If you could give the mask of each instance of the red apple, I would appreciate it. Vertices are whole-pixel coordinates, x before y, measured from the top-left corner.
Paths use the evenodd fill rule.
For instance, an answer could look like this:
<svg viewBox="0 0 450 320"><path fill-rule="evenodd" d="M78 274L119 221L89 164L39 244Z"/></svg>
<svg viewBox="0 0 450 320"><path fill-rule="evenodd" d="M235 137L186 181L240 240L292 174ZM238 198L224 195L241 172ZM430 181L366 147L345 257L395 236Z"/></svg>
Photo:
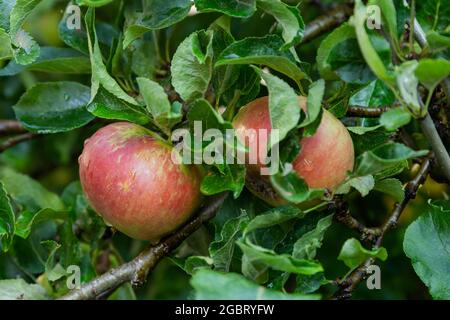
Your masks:
<svg viewBox="0 0 450 320"><path fill-rule="evenodd" d="M310 188L321 188L333 190L346 179L347 173L353 169L354 163L354 149L351 137L344 125L328 111L324 110L320 125L313 136L301 139L301 152L293 162L293 169L303 178ZM258 153L258 163L247 165L247 174L246 185L253 193L272 205L279 205L285 203L270 185L269 177L259 175L263 160L260 155L267 155L267 139L255 134L246 134L246 129L266 129L269 133L272 129L269 112L269 101L267 96L257 99L240 109L233 122L236 133L241 142L247 146L250 154L258 148L262 151ZM299 107L306 111L306 98L299 96Z"/></svg>
<svg viewBox="0 0 450 320"><path fill-rule="evenodd" d="M104 127L99 130L90 138L86 140L83 152L79 159L80 176L81 184L89 202L96 211L110 224L120 231L133 238L155 242L165 235L170 233L186 222L198 207L201 199L200 188L201 179L199 173L195 167L177 164L172 159L172 147L159 139L147 129L131 123L123 122L117 122Z"/></svg>

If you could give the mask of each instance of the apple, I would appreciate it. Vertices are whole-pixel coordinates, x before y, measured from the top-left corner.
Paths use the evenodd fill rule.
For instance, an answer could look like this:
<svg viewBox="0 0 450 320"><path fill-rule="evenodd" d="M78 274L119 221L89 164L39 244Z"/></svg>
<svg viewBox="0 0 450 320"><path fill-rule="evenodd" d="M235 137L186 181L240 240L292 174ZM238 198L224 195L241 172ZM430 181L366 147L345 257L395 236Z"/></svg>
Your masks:
<svg viewBox="0 0 450 320"><path fill-rule="evenodd" d="M126 122L118 122L106 126L97 131L93 136L85 141L84 149L79 159L79 170L82 187L89 203L103 218L106 222L132 238L157 242L162 237L172 232L188 220L198 207L201 201L200 185L201 176L195 167L178 164L172 160L172 154L173 148L160 138L147 129L138 125Z"/></svg>
<svg viewBox="0 0 450 320"><path fill-rule="evenodd" d="M346 179L348 171L352 171L354 164L354 146L350 135L345 126L329 112L324 110L321 122L314 136L302 138L300 142L301 146L301 151L292 164L298 175L303 178L310 188L328 189L332 191ZM257 162L253 164L247 164L246 186L250 191L270 204L276 206L286 203L272 187L268 176L261 176L260 170L265 160L260 157L267 155L267 144L268 140L264 135L252 134L252 128L254 133L261 129L266 129L269 134L272 128L269 111L269 97L261 97L241 108L232 122L238 139L247 146L250 155L258 150ZM306 97L299 97L299 106L306 112Z"/></svg>

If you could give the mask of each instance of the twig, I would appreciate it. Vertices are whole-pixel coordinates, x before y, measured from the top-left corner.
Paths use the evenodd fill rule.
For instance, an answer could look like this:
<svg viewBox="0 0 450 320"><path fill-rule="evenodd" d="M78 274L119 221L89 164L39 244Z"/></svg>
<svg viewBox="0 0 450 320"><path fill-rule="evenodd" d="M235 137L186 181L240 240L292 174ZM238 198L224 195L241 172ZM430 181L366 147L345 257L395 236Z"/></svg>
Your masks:
<svg viewBox="0 0 450 320"><path fill-rule="evenodd" d="M0 145L0 152L2 152L9 148L10 148L20 143L25 141L30 140L37 136L38 135L36 135L32 133L25 133L20 135L14 136L3 141Z"/></svg>
<svg viewBox="0 0 450 320"><path fill-rule="evenodd" d="M17 134L26 133L27 131L20 123L20 122L13 120L0 120L0 135L4 135Z"/></svg>
<svg viewBox="0 0 450 320"><path fill-rule="evenodd" d="M134 285L141 285L144 283L149 271L153 269L161 259L177 247L203 224L213 218L227 197L228 193L222 193L211 198L209 203L201 209L199 213L196 217L173 234L165 238L159 243L149 248L143 252L136 258L129 262L111 270L88 283L60 298L62 300L84 300L95 299L117 288L126 282L130 282Z"/></svg>
<svg viewBox="0 0 450 320"><path fill-rule="evenodd" d="M399 219L402 213L410 201L415 198L418 190L424 182L430 171L432 164L432 157L430 154L423 162L417 174L407 185L405 189L405 197L401 202L396 204L392 213L380 229L381 230L380 234L375 243L374 250L380 247L385 236L388 231L397 225ZM333 298L336 299L349 299L351 296L353 291L358 285L367 275L367 268L375 262L374 258L369 258L359 267L352 272L347 278L342 281L337 281L340 288L335 294Z"/></svg>
<svg viewBox="0 0 450 320"><path fill-rule="evenodd" d="M337 26L341 24L349 18L353 11L351 7L346 5L338 7L327 14L328 15L321 16L317 18L308 24L305 30L303 39L301 45L310 41L331 30Z"/></svg>
<svg viewBox="0 0 450 320"><path fill-rule="evenodd" d="M350 117L358 117L371 118L375 118L380 117L383 113L387 111L387 107L371 108L362 107L354 106L349 106L347 110L347 114L346 115Z"/></svg>

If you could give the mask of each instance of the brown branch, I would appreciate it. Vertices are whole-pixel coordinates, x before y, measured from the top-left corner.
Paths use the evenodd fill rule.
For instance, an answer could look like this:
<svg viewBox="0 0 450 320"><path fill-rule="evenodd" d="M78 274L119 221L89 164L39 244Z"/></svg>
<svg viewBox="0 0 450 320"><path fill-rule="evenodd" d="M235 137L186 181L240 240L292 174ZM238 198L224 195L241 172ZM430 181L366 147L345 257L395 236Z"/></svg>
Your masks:
<svg viewBox="0 0 450 320"><path fill-rule="evenodd" d="M380 234L375 242L374 249L380 248L383 240L387 232L396 226L401 215L411 200L415 198L418 190L426 179L431 169L433 161L432 155L429 155L423 162L418 172L413 179L409 182L405 188L405 197L401 202L396 204L392 213L380 229ZM340 287L333 297L335 299L350 299L353 291L358 285L367 275L367 268L375 262L375 259L369 258L359 267L352 272L347 278L342 281L338 280L336 282Z"/></svg>
<svg viewBox="0 0 450 320"><path fill-rule="evenodd" d="M10 148L22 142L30 140L38 136L32 133L25 133L23 134L17 135L7 139L3 141L0 145L0 152L2 152L9 148Z"/></svg>
<svg viewBox="0 0 450 320"><path fill-rule="evenodd" d="M0 120L0 135L5 135L18 134L25 133L29 132L20 124L20 122L13 120Z"/></svg>
<svg viewBox="0 0 450 320"><path fill-rule="evenodd" d="M371 118L375 118L380 117L383 113L387 111L388 109L387 107L371 108L362 107L356 106L349 106L347 110L347 114L345 114L349 117L358 117Z"/></svg>
<svg viewBox="0 0 450 320"><path fill-rule="evenodd" d="M303 39L301 44L307 43L329 31L338 26L347 20L352 14L353 10L350 6L346 5L342 5L331 11L327 15L321 16L317 18L308 24L305 30Z"/></svg>
<svg viewBox="0 0 450 320"><path fill-rule="evenodd" d="M198 229L206 222L213 218L229 194L225 192L211 198L208 204L202 208L196 217L185 225L175 233L161 240L161 242L155 245L150 247L133 260L109 271L77 289L60 298L62 300L86 300L99 298L112 291L127 282L131 282L132 284L137 286L142 285L145 281L149 272L156 266L159 261L173 250L177 248L182 242Z"/></svg>

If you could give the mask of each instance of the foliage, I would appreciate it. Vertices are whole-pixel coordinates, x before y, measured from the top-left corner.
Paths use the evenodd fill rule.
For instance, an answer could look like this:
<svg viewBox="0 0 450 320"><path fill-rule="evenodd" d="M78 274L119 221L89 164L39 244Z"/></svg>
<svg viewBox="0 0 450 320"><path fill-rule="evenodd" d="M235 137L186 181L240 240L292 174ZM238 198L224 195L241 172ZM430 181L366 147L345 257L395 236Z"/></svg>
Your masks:
<svg viewBox="0 0 450 320"><path fill-rule="evenodd" d="M441 83L450 75L450 24L447 0L420 1L412 11L407 1L368 1L381 8L381 31L367 27L368 10L362 0L356 0L351 18L308 43L301 42L308 33L308 23L324 14L315 1L239 0L143 0L12 1L0 0L0 173L0 299L52 299L67 294L71 266L79 266L82 283L86 283L110 269L134 258L148 244L122 235L106 224L91 208L79 184L77 160L85 140L103 125L115 121L128 121L148 127L172 144L172 134L182 127L194 133L196 121L201 121L203 130L214 129L226 133L239 109L255 98L268 95L271 125L281 133L270 138L269 149L281 146L281 172L267 180L287 203L274 209L245 189L246 169L242 164L202 163L203 179L200 191L207 197L226 191L231 193L216 215L157 266L144 288L134 289L127 283L111 294L110 299L173 299L193 297L200 299L316 299L331 297L338 289L333 279L344 279L371 258L382 266L383 289L369 292L363 282L354 293L356 298L419 298L450 299L449 259L450 211L448 181L437 165L407 209L401 206L413 198L409 183L437 145L427 139L420 126L423 116L432 115L446 153L450 146L448 118L450 114ZM300 138L314 136L325 109L336 115L349 130L355 146L355 168L336 190L311 189L289 166L301 150ZM390 233L383 244L373 242L366 234L357 235L338 222L342 201L363 226L382 226L396 207L404 209L397 231ZM424 49L411 39L406 26L413 11L430 44ZM216 148L212 140L191 148L194 156ZM18 121L20 132L2 130L8 119ZM233 153L246 151L238 142L222 141ZM307 96L307 110L299 109L297 95ZM8 140L21 135L25 142L9 147ZM67 9L73 4L79 5L81 16ZM322 1L327 11L330 1Z"/></svg>

